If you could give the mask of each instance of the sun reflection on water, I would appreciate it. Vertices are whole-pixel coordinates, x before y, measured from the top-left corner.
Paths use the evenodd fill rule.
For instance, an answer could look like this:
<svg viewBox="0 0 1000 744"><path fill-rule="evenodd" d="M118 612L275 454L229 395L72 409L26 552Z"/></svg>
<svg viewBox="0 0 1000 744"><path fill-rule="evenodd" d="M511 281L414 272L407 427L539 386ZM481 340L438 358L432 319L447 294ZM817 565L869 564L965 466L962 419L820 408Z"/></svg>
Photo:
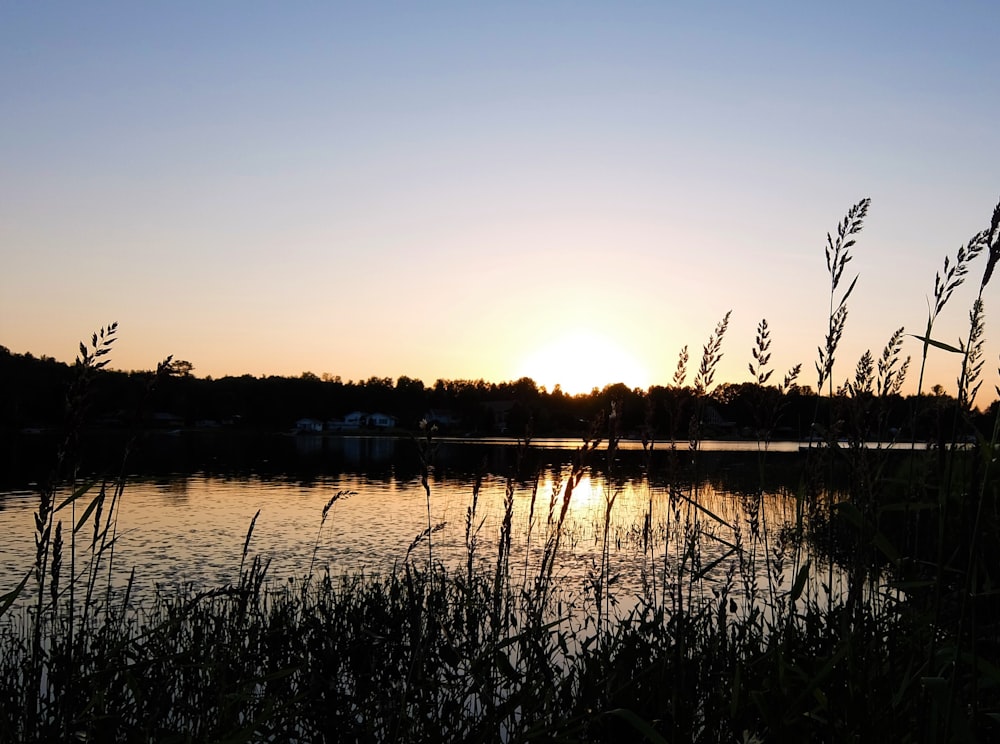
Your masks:
<svg viewBox="0 0 1000 744"><path fill-rule="evenodd" d="M428 524L426 496L418 480L350 473L336 477L322 476L303 482L256 477L227 477L202 474L130 482L121 505L115 562L123 570L117 579L122 585L135 565L140 587L189 583L204 588L236 581L248 525L260 509L249 551L271 559L271 580L303 576L314 552L321 571L390 573L407 560L407 548ZM782 528L795 520L795 500L781 493L765 494L748 506L748 499L703 483L673 489L638 476L613 480L589 470L577 482L567 506L559 557L559 577L566 586L582 587L599 560L606 529L615 571L622 574L618 590L630 595L642 592L653 562L661 568L678 559L685 534L698 536L703 566L720 562L705 573L707 582L722 582L733 560L732 547L738 541L747 546L752 536L751 515L759 528L758 559L766 558ZM533 499L531 483L514 483L511 561L529 575L543 544L558 522L570 466L553 466L541 472ZM467 478L432 478L431 521L447 525L433 536L434 559L450 566L462 566L467 556L466 521L473 485ZM32 520L35 498L8 496L0 513L0 530L7 536L0 551L0 586L13 586L31 565L34 554ZM495 560L508 480L497 474L483 479L474 522L479 527L478 558L486 565ZM345 490L355 494L336 502L321 529L321 511L332 495ZM415 551L410 560L426 560L426 551Z"/></svg>

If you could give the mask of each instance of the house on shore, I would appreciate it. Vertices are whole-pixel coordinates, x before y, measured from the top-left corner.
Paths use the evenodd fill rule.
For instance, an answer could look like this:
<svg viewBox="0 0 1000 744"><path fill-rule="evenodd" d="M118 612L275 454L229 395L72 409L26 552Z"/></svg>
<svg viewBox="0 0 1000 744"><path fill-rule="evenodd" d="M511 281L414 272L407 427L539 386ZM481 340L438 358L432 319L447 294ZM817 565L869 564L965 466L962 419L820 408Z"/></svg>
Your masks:
<svg viewBox="0 0 1000 744"><path fill-rule="evenodd" d="M459 416L449 409L429 409L423 418L429 428L431 426L436 426L440 429L449 429L460 424L461 420Z"/></svg>
<svg viewBox="0 0 1000 744"><path fill-rule="evenodd" d="M502 434L508 433L509 427L509 417L511 412L515 405L514 401L491 401L483 404L489 412L492 419L492 425L495 432Z"/></svg>
<svg viewBox="0 0 1000 744"><path fill-rule="evenodd" d="M705 406L701 422L705 434L716 436L729 438L737 435L737 426L735 422L725 419L715 407L709 404Z"/></svg>
<svg viewBox="0 0 1000 744"><path fill-rule="evenodd" d="M294 429L295 433L311 434L318 433L322 433L324 427L323 422L316 419L304 417L299 419L295 422Z"/></svg>
<svg viewBox="0 0 1000 744"><path fill-rule="evenodd" d="M154 412L151 416L150 423L152 427L157 428L175 429L183 427L185 423L183 417L169 412Z"/></svg>
<svg viewBox="0 0 1000 744"><path fill-rule="evenodd" d="M368 416L367 421L368 426L373 428L386 429L395 428L397 423L397 417L388 414L378 413L373 413Z"/></svg>
<svg viewBox="0 0 1000 744"><path fill-rule="evenodd" d="M359 411L355 411L346 415L343 420L345 429L350 430L355 429L359 429L367 425L367 413Z"/></svg>
<svg viewBox="0 0 1000 744"><path fill-rule="evenodd" d="M360 411L354 411L339 419L330 420L326 422L326 431L348 432L371 428L380 429L391 429L397 427L397 417L382 413L368 413Z"/></svg>

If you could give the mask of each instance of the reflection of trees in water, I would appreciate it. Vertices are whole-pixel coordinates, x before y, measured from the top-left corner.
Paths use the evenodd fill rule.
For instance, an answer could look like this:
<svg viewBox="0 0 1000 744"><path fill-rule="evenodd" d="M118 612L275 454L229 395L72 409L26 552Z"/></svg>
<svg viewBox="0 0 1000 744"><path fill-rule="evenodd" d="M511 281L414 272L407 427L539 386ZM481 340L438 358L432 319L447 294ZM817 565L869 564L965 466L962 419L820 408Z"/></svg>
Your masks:
<svg viewBox="0 0 1000 744"><path fill-rule="evenodd" d="M160 491L170 496L171 500L181 503L187 502L189 498L189 479L185 477L157 477L154 482Z"/></svg>
<svg viewBox="0 0 1000 744"><path fill-rule="evenodd" d="M219 476L255 476L266 479L306 482L353 472L381 482L393 478L406 482L419 474L420 464L415 440L405 438L297 436L235 432L185 432L177 436L154 432L138 438L131 450L126 470L138 476L172 475L179 473L200 473ZM595 474L629 478L648 472L653 484L707 482L720 491L744 492L794 490L802 476L803 460L794 453L770 453L762 477L756 452L698 452L696 460L684 449L671 454L666 448L654 451L649 461L641 450L620 450L610 466L603 451L595 452L590 464ZM504 476L513 474L523 480L537 470L565 467L573 461L574 449L531 449L520 473L516 473L516 446L468 442L440 441L432 460L438 476L471 483L479 472ZM16 437L3 443L10 467L3 468L2 490L22 488L47 477L52 466L52 446L46 437ZM91 435L85 439L81 473L92 475L114 475L121 470L121 454L129 438L121 432Z"/></svg>
<svg viewBox="0 0 1000 744"><path fill-rule="evenodd" d="M303 434L297 434L294 438L295 447L297 454L301 457L311 456L321 452L323 448L324 442L323 437L319 435Z"/></svg>
<svg viewBox="0 0 1000 744"><path fill-rule="evenodd" d="M733 559L728 552L736 540L733 528L739 524L745 541L751 532L746 506L750 497L760 498L760 518L769 535L769 546L777 544L778 531L795 518L795 492L803 478L806 458L797 453L770 453L763 469L755 452L673 452L663 449L648 456L640 450L622 450L609 462L606 451L594 452L582 485L576 490L563 541L563 567L578 583L599 560L606 500L610 493L619 493L609 523L614 565L645 567L620 579L629 592L640 592L644 579L659 571L658 586L670 580L669 569L680 560L672 551L667 561L662 553L685 545L687 518L698 520L696 532L706 588L724 582ZM329 558L336 564L351 565L363 555L399 552L416 533L404 526L402 535L370 534L371 512L356 524L354 517L369 509L389 510L399 524L407 524L406 509L419 492L420 464L416 442L405 438L206 434L185 433L179 436L153 436L140 441L129 463L130 483L151 483L173 503L201 502L197 484L209 481L247 485L238 491L253 494L262 486L295 486L282 504L282 513L290 514L321 495L323 489L349 488L359 492L337 514L337 530ZM528 555L527 541L531 487L536 473L540 477L530 552L539 550L551 493L570 471L574 449L532 449L518 473L516 446L441 440L433 456L432 505L450 525L435 542L442 558L464 559L462 519L478 473L487 479L478 510L485 519L481 560L496 560L487 535L499 534L505 478L515 477L515 549L520 545L522 562ZM677 490L723 520L717 523L681 501L681 515L666 519ZM96 468L113 448L121 444L109 440L90 454L90 466ZM767 550L760 548L754 560L755 570L765 577ZM317 516L311 512L298 517L304 525ZM647 510L652 510L648 534L643 532ZM650 538L660 548L648 549Z"/></svg>
<svg viewBox="0 0 1000 744"><path fill-rule="evenodd" d="M163 476L163 484L178 483L176 474L195 473L221 477L255 477L265 481L311 483L352 473L377 482L408 482L419 476L420 462L415 440L405 438L297 436L227 432L186 432L176 437L157 432L140 438L132 449L126 470L138 477ZM750 495L758 493L798 493L805 474L806 460L798 453L768 453L763 468L757 452L700 451L694 455L682 448L672 452L664 447L648 455L641 450L619 450L610 464L602 450L594 453L589 468L594 475L621 483L647 476L653 488L709 486L714 492ZM505 477L513 474L523 485L537 472L567 468L573 460L574 449L531 449L520 473L516 473L516 446L491 443L440 441L433 457L435 479L470 485L479 473ZM43 438L20 438L6 443L14 465L4 471L2 490L25 488L46 478L52 465L51 448ZM113 475L120 471L125 435L114 433L86 438L81 472L87 475Z"/></svg>
<svg viewBox="0 0 1000 744"><path fill-rule="evenodd" d="M377 467L383 465L390 465L396 459L399 439L386 437L338 437L323 439L324 443L330 456L335 458L339 455L344 464L354 468Z"/></svg>

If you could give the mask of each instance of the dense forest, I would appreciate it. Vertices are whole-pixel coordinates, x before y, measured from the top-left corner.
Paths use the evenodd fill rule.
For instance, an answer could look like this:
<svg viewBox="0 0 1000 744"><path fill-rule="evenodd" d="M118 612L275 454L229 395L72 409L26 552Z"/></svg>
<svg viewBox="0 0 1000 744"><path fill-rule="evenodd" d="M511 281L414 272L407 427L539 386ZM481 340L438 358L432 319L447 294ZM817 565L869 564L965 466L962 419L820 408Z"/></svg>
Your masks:
<svg viewBox="0 0 1000 744"><path fill-rule="evenodd" d="M820 434L871 440L960 438L991 430L998 403L974 415L970 424L955 416L956 401L937 386L928 396L878 396L847 384L833 397L816 395L807 385L782 388L751 383L722 383L707 391L679 384L632 390L620 382L582 395L567 395L557 387L549 392L529 378L497 383L481 380L438 380L432 385L405 376L345 382L338 377L305 373L298 377L197 377L191 362L173 361L163 374L98 370L88 405L88 419L92 427L225 427L290 432L305 417L329 424L356 411L394 416L396 432L415 431L424 420L446 435L583 436L596 417L614 412L622 436L684 440L694 435L701 437L794 439L809 436L813 421L834 421L837 431ZM52 428L62 424L75 367L50 358L13 353L0 345L0 429L13 430ZM857 416L858 406L843 406L844 417L838 417L839 402L866 397L865 416Z"/></svg>

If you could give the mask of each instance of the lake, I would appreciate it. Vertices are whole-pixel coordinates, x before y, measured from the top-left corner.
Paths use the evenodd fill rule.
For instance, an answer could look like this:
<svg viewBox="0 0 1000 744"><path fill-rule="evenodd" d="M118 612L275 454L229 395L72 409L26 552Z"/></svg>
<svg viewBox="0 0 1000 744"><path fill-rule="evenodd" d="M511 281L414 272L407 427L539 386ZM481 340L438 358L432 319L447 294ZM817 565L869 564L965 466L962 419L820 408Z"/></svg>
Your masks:
<svg viewBox="0 0 1000 744"><path fill-rule="evenodd" d="M495 562L507 488L513 493L511 571L530 579L545 540L550 510L558 517L564 486L581 441L549 440L535 443L525 452L512 440L439 440L428 455L430 498L422 485L421 445L415 440L371 437L327 437L186 432L151 434L137 444L124 465L127 481L118 516L114 583L121 588L133 566L141 597L155 586L189 585L201 590L237 580L247 530L259 510L249 550L270 561L271 581L299 580L313 565L319 572L385 574L409 560L421 567L430 557L454 569L465 565L468 535L477 534L476 560L488 566ZM769 550L786 549L787 526L794 525L804 462L796 443L773 443L765 457L755 442L705 442L695 454L682 442L674 451L659 442L649 451L632 441L622 443L611 459L603 447L594 452L570 500L563 526L556 574L566 591L583 590L601 563L607 514L608 564L620 595L631 596L670 581L671 552L683 549L684 536L697 538L707 586L725 581L737 540L747 546L755 518L762 527L758 561ZM0 592L17 585L34 560L33 520L38 488L52 462L56 443L38 436L6 441L0 495ZM81 472L114 474L122 469L123 439L107 435L88 439ZM466 522L478 479L480 486L470 533ZM61 512L67 542L74 517L69 507ZM429 524L444 526L427 538L408 550ZM323 523L323 508L340 492L350 492L335 502ZM89 525L77 534L79 544L88 541L94 529ZM90 496L78 502L76 520Z"/></svg>

